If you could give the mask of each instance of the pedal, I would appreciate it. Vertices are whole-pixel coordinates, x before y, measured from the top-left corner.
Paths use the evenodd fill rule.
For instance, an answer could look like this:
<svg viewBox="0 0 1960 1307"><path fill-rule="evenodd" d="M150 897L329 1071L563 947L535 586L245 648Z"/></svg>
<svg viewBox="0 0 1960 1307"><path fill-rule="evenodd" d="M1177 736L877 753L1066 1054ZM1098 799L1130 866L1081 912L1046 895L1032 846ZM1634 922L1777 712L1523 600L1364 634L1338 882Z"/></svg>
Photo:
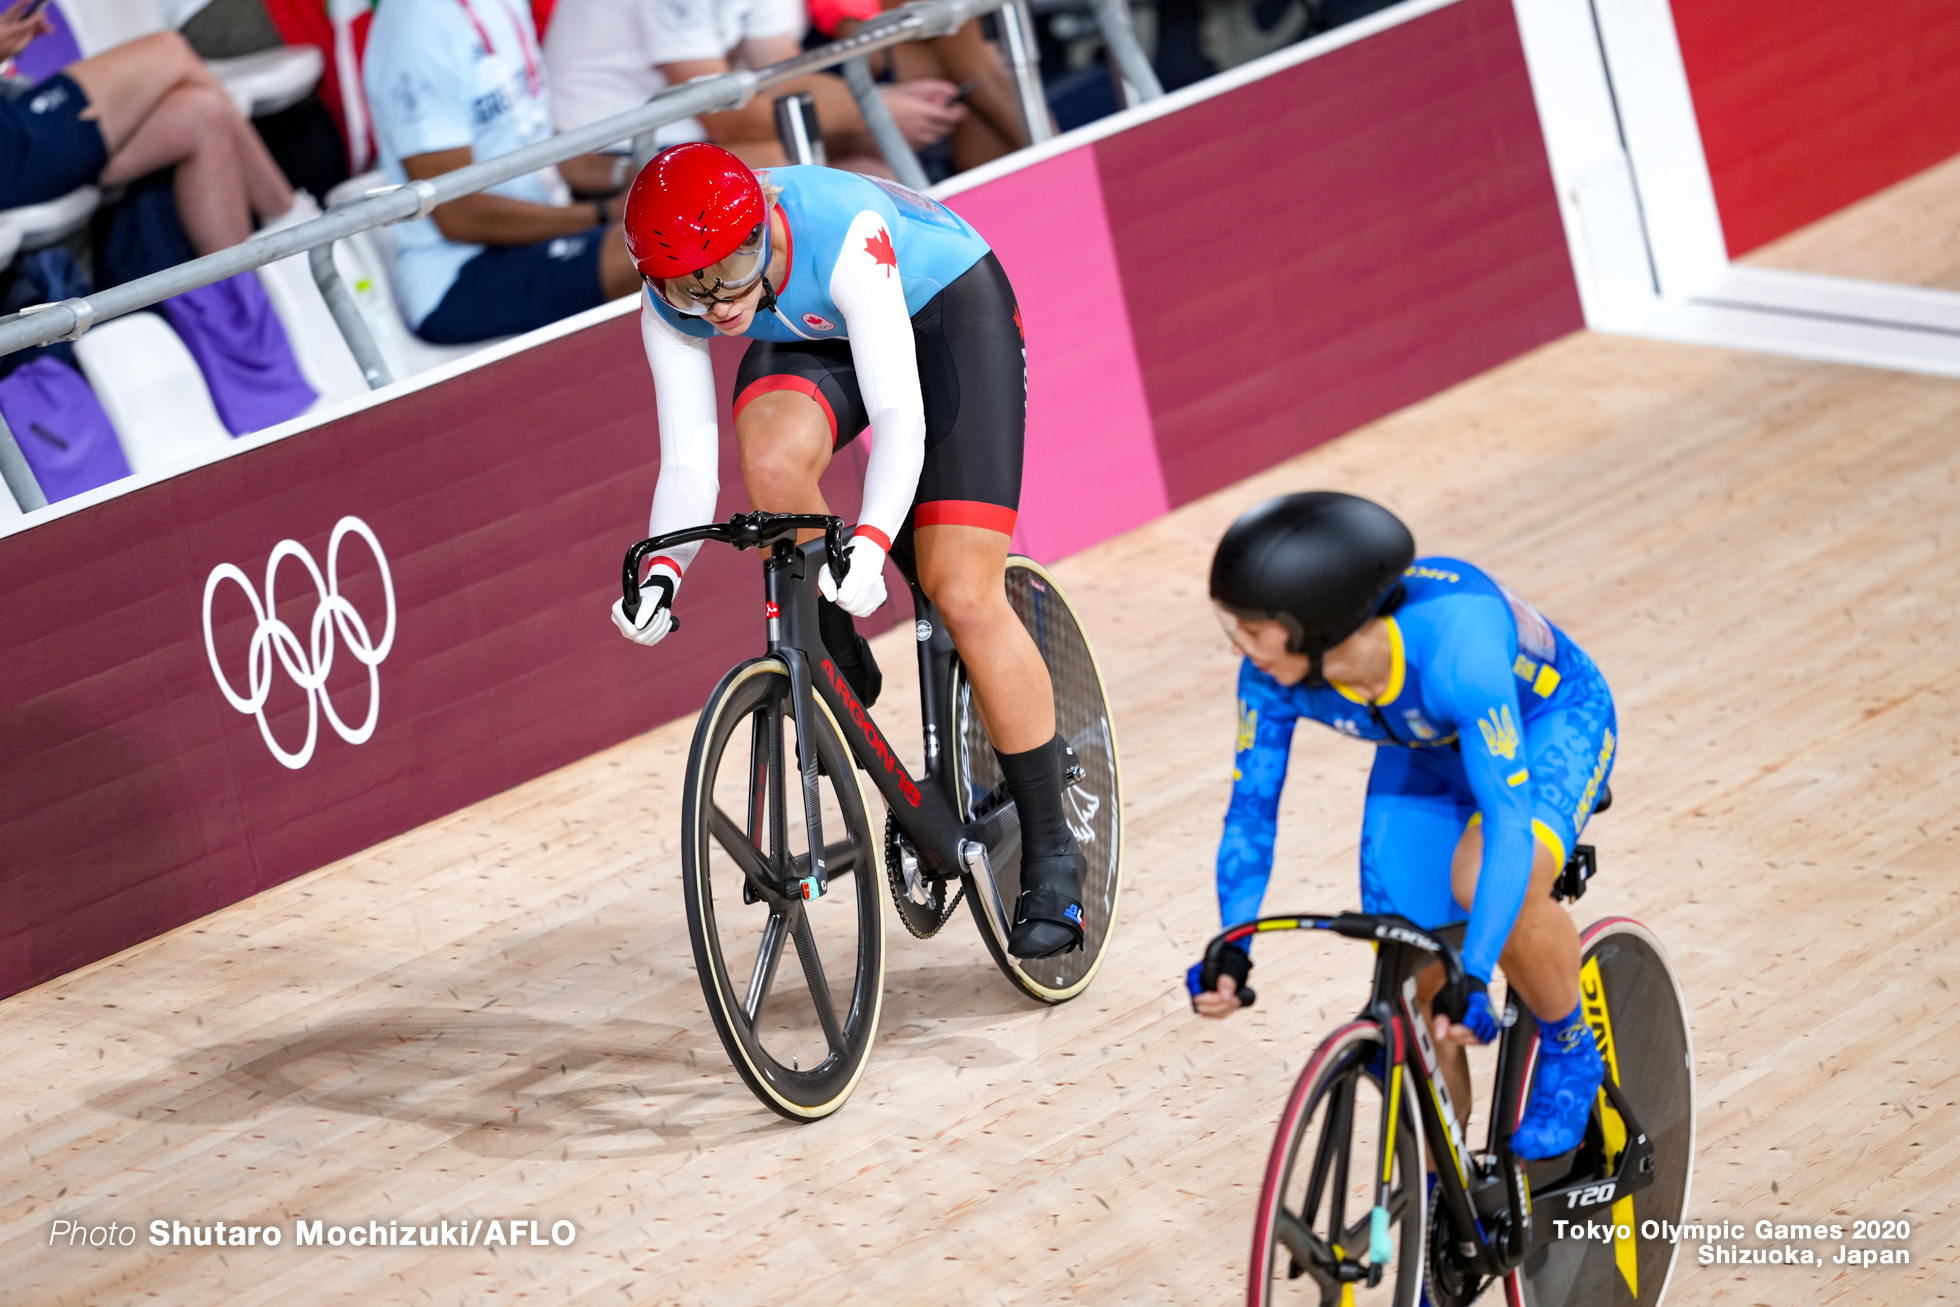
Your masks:
<svg viewBox="0 0 1960 1307"><path fill-rule="evenodd" d="M806 902L822 896L825 892L824 887L812 876L802 878L792 883L790 897L800 898Z"/></svg>

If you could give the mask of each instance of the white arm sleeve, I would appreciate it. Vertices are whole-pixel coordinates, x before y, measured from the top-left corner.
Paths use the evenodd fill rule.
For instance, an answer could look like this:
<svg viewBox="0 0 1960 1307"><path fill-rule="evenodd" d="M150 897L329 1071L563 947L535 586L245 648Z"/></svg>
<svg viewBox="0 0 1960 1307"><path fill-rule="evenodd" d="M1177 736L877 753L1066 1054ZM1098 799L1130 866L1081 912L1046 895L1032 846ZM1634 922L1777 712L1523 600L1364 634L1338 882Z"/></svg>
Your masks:
<svg viewBox="0 0 1960 1307"><path fill-rule="evenodd" d="M642 296L641 333L655 384L661 465L650 514L649 535L657 535L713 521L718 497L719 428L714 400L714 380L708 340L688 336L664 322ZM701 547L695 541L668 552L676 580Z"/></svg>
<svg viewBox="0 0 1960 1307"><path fill-rule="evenodd" d="M830 279L830 295L846 321L858 383L869 418L873 440L858 525L872 527L885 536L887 550L911 508L923 463L925 422L912 327L886 219L867 209L850 223Z"/></svg>

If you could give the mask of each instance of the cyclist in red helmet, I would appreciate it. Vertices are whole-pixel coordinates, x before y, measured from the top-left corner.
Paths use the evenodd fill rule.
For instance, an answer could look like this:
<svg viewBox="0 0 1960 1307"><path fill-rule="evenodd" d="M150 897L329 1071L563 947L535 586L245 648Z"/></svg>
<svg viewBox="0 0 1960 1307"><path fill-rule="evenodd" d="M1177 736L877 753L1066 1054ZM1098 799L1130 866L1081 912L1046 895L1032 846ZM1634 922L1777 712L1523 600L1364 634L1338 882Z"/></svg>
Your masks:
<svg viewBox="0 0 1960 1307"><path fill-rule="evenodd" d="M853 622L886 602L883 566L888 555L925 590L959 649L1023 827L1022 884L1008 946L1018 958L1046 957L1082 945L1081 854L1063 815L1062 758L1047 667L1005 596L1004 568L1017 513L1026 419L1026 360L1014 294L998 261L972 226L937 202L896 184L823 167L796 166L755 173L719 146L688 142L658 153L633 184L625 210L626 243L644 280L642 334L655 381L662 459L648 530L655 536L714 519L718 504L718 428L709 342L718 336L751 338L737 375L734 407L744 480L753 506L778 512L830 512L818 482L835 451L869 429L871 442L862 501L841 584L823 571L820 622L825 645L862 701L875 701L881 676ZM630 620L616 602L612 620L627 637L651 646L672 630L671 604L698 545L653 560L644 591L655 599Z"/></svg>

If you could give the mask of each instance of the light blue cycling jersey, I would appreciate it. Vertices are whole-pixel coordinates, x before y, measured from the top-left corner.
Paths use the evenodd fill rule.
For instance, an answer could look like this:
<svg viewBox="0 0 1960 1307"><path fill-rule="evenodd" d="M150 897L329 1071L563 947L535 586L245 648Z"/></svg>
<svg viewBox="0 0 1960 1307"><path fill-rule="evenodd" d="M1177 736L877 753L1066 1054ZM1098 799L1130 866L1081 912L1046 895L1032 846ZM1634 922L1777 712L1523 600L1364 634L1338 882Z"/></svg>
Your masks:
<svg viewBox="0 0 1960 1307"><path fill-rule="evenodd" d="M1401 913L1428 929L1464 919L1450 892L1450 859L1467 823L1483 822L1485 850L1463 950L1466 969L1487 981L1523 903L1537 841L1547 844L1562 865L1609 775L1616 750L1614 707L1603 678L1582 650L1527 603L1474 567L1455 558L1420 558L1405 572L1406 599L1386 621L1394 660L1390 685L1374 703L1345 686L1283 686L1248 660L1241 667L1234 787L1216 865L1221 915L1227 925L1257 916L1271 870L1279 804L1295 722L1307 716L1355 738L1380 743L1369 789L1361 849L1364 910Z"/></svg>
<svg viewBox="0 0 1960 1307"><path fill-rule="evenodd" d="M783 188L778 203L789 231L789 269L772 314L756 313L745 336L780 342L847 338L845 316L832 299L832 277L851 227L861 214L874 214L883 224L864 238L874 262L897 267L908 314L914 314L988 253L990 248L970 224L942 204L896 183L825 167L802 165L757 171L758 180ZM645 298L665 322L688 335L710 339L718 333L703 318L683 314L650 292Z"/></svg>

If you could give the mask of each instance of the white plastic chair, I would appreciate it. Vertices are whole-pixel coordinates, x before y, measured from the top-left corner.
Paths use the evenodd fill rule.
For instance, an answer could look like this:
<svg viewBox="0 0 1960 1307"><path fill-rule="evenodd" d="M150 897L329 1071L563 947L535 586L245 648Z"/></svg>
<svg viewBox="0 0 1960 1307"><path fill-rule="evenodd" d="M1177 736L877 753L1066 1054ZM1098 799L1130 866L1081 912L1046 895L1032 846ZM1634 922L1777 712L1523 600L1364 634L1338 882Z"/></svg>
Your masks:
<svg viewBox="0 0 1960 1307"><path fill-rule="evenodd" d="M83 57L90 57L112 47L171 27L159 0L55 0L76 40Z"/></svg>
<svg viewBox="0 0 1960 1307"><path fill-rule="evenodd" d="M77 360L115 429L132 471L139 475L168 467L188 457L218 452L230 446L231 436L219 418L200 369L176 332L157 313L137 312L95 326L74 343Z"/></svg>
<svg viewBox="0 0 1960 1307"><path fill-rule="evenodd" d="M0 211L0 243L4 243L10 233L15 248L31 251L56 243L84 226L98 207L101 197L97 187L85 185L58 198L38 204ZM0 258L0 266L5 266L5 260Z"/></svg>
<svg viewBox="0 0 1960 1307"><path fill-rule="evenodd" d="M402 379L474 353L509 337L503 337L462 345L437 345L415 336L405 325L392 291L392 272L396 254L393 229L383 228L355 234L336 243L335 262L395 379ZM352 178L333 189L327 198L328 209L360 199L387 184L384 174L375 171Z"/></svg>
<svg viewBox="0 0 1960 1307"><path fill-rule="evenodd" d="M4 481L0 481L0 530L26 515L13 496L11 490Z"/></svg>
<svg viewBox="0 0 1960 1307"><path fill-rule="evenodd" d="M317 86L325 64L322 52L313 46L284 46L230 59L212 60L207 64L246 117L263 116L297 104ZM56 0L85 58L128 41L177 27L162 0Z"/></svg>
<svg viewBox="0 0 1960 1307"><path fill-rule="evenodd" d="M306 46L283 46L232 58L207 60L207 67L216 75L244 116L254 118L273 114L299 103L318 86L324 67L324 55L318 47Z"/></svg>
<svg viewBox="0 0 1960 1307"><path fill-rule="evenodd" d="M312 277L307 257L303 253L256 270L285 332L303 376L320 397L320 404L332 404L367 392L365 381Z"/></svg>

